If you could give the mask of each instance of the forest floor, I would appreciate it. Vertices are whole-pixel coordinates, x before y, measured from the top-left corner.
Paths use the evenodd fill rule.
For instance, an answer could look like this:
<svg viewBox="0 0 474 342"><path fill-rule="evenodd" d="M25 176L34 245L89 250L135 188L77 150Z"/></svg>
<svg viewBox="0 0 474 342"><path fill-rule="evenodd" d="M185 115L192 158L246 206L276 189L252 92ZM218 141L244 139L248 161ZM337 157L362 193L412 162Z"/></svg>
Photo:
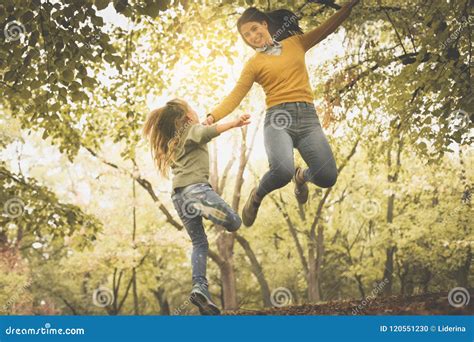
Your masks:
<svg viewBox="0 0 474 342"><path fill-rule="evenodd" d="M247 310L227 311L223 315L474 315L474 289L470 288L470 300L466 305L457 308L449 304L447 292L433 293L410 296L397 296L370 298L365 301L365 306L362 300L330 301L317 304L287 305L289 306L268 308L256 310Z"/></svg>

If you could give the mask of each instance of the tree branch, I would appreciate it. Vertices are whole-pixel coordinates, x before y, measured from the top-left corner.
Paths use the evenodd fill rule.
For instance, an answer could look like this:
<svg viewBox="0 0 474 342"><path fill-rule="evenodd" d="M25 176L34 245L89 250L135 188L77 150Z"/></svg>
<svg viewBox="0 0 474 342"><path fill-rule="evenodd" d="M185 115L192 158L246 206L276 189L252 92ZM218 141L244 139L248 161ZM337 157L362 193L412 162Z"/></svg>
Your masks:
<svg viewBox="0 0 474 342"><path fill-rule="evenodd" d="M258 281L260 285L262 290L264 306L269 307L271 306L270 295L270 290L268 284L265 277L264 278L263 269L251 247L248 241L242 236L236 233L235 237L244 250L251 264L252 270Z"/></svg>
<svg viewBox="0 0 474 342"><path fill-rule="evenodd" d="M273 194L268 195L272 200L278 209L282 214L286 222L288 227L296 246L298 254L304 270L307 275L308 269L308 263L305 257L303 249L298 237L296 229L286 209L283 199L280 193L280 200L281 204L278 202Z"/></svg>
<svg viewBox="0 0 474 342"><path fill-rule="evenodd" d="M157 203L160 210L165 216L167 221L178 230L182 230L183 226L178 222L174 219L170 212L164 205L155 193L151 184L149 181L121 167L98 156L98 154L89 147L85 147L87 151L96 158L100 160L105 164L118 170L126 174L137 181L148 193L152 197L153 201Z"/></svg>
<svg viewBox="0 0 474 342"><path fill-rule="evenodd" d="M310 230L310 238L313 242L314 241L315 235L315 229L320 219L321 214L325 203L333 187L330 188L326 189L322 199L319 202ZM338 175L343 170L351 158L352 158L356 151L360 138L358 138L354 144L348 156L344 159L343 163L339 166L338 171Z"/></svg>
<svg viewBox="0 0 474 342"><path fill-rule="evenodd" d="M211 259L212 260L217 264L219 268L222 268L225 264L225 263L224 259L220 257L217 253L210 249L208 251L208 255Z"/></svg>

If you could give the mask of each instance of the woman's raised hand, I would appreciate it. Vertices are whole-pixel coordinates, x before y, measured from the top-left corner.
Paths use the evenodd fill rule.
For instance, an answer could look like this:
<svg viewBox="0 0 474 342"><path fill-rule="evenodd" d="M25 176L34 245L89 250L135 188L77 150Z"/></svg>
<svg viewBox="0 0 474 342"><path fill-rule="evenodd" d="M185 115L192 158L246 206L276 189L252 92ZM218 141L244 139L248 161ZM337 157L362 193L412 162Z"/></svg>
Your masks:
<svg viewBox="0 0 474 342"><path fill-rule="evenodd" d="M250 122L249 120L251 116L248 114L242 114L236 121L235 119L235 123L234 127L241 127L250 124Z"/></svg>

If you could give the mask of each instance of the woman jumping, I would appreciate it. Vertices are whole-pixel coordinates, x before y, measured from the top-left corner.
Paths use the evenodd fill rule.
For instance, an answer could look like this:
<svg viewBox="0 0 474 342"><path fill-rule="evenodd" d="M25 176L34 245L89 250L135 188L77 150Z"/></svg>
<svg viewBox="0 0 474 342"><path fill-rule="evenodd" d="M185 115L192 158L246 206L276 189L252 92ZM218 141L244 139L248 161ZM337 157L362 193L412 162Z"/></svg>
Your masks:
<svg viewBox="0 0 474 342"><path fill-rule="evenodd" d="M333 186L337 179L337 167L333 154L322 129L313 102L313 96L305 63L305 53L337 29L350 13L359 0L352 0L320 26L304 34L299 26L297 16L288 10L278 10L267 14L255 8L248 8L237 21L237 28L246 43L257 51L246 63L237 84L229 95L213 110L207 116L206 123L211 124L230 114L240 103L256 81L265 89L267 110L264 125L264 142L270 169L261 179L259 185L252 190L242 212L242 221L248 227L254 223L262 199L269 193L286 185L293 179L295 186L295 195L299 203L306 203L309 191L306 182L309 181L321 187L326 188ZM298 166L295 170L293 151L294 147L298 150L309 168L303 169Z"/></svg>

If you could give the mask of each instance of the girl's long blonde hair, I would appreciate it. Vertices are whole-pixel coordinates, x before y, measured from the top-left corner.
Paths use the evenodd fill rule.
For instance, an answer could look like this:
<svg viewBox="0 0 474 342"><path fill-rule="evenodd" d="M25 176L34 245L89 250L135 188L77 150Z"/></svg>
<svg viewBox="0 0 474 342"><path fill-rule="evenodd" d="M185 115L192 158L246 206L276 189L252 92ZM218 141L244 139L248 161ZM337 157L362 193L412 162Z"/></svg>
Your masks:
<svg viewBox="0 0 474 342"><path fill-rule="evenodd" d="M163 176L168 177L169 168L175 157L174 153L175 149L179 142L185 127L189 124L190 120L187 115L189 108L185 101L179 99L175 99L166 103L166 105L150 112L144 124L143 133L144 137L148 140L151 146L151 151L152 157L159 171Z"/></svg>

